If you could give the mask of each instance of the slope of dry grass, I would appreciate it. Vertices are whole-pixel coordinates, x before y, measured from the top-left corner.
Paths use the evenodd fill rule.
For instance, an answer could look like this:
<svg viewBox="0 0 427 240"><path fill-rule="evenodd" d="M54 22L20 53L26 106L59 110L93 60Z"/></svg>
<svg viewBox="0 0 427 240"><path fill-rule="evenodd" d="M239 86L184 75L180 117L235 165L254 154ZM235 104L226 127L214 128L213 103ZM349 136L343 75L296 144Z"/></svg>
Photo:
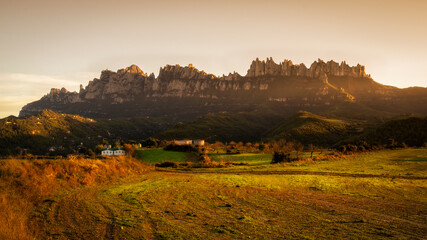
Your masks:
<svg viewBox="0 0 427 240"><path fill-rule="evenodd" d="M81 159L77 158L58 160L26 160L10 159L0 161L0 217L0 239L35 239L37 235L36 230L29 228L31 219L31 212L51 195L60 189L61 191L74 189L86 186L107 183L120 178L138 175L152 168L133 159L124 157L102 160Z"/></svg>

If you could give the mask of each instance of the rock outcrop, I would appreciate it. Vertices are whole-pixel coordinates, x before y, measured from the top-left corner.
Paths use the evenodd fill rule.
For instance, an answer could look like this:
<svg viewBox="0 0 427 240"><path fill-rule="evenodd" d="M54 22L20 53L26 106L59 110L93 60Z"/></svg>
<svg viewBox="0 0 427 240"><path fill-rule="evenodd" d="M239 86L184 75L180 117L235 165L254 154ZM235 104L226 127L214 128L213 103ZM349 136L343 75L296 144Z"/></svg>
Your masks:
<svg viewBox="0 0 427 240"><path fill-rule="evenodd" d="M294 65L291 60L285 60L277 65L272 58L269 58L265 61L260 61L257 57L257 59L253 61L248 71L247 72L246 77L278 76L294 76L301 77L318 78L323 75L326 74L330 76L351 77L358 78L367 77L364 66L359 65L352 67L348 66L345 61L340 64L333 61L329 61L326 63L320 59L316 61L311 64L310 68L307 68L303 63L298 65Z"/></svg>
<svg viewBox="0 0 427 240"><path fill-rule="evenodd" d="M276 64L271 57L264 61L257 59L253 61L246 75L242 76L235 72L221 77L198 70L191 64L185 67L178 65L170 65L160 68L158 78L153 74L144 73L138 66L134 65L117 71L103 70L99 78L92 79L86 87L80 86L80 92L69 92L65 89L54 89L38 101L28 104L21 109L20 116L32 115L44 109L91 117L163 116L172 114L191 115L197 115L212 111L240 111L265 106L282 109L305 109L316 108L357 101L395 101L402 97L400 89L382 85L372 80L370 76L366 74L364 65L350 66L343 62L339 63L332 61L325 62L319 59L311 64L309 68L302 64L294 64L289 60Z"/></svg>

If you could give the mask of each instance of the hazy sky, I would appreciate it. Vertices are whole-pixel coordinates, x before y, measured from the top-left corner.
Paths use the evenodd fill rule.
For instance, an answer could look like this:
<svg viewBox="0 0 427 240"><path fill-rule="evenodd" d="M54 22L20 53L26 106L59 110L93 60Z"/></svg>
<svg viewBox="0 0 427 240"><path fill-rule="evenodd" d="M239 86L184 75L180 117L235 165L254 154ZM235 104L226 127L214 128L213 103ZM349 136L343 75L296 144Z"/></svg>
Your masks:
<svg viewBox="0 0 427 240"><path fill-rule="evenodd" d="M295 63L304 63L308 65L319 58L326 60L345 61L352 65L359 63L366 66L366 70L377 82L400 87L427 86L427 0L357 0L301 0L297 1L275 0L252 1L228 0L205 1L201 0L173 1L113 0L0 0L0 118L12 114L17 115L22 106L43 96L53 87L58 88L65 87L70 90L77 90L80 84L86 86L89 80L99 76L102 69L116 70L136 63L145 72L158 74L159 68L167 64L192 65L209 73L220 75L235 71L244 75L253 59L271 57L277 62L290 59Z"/></svg>

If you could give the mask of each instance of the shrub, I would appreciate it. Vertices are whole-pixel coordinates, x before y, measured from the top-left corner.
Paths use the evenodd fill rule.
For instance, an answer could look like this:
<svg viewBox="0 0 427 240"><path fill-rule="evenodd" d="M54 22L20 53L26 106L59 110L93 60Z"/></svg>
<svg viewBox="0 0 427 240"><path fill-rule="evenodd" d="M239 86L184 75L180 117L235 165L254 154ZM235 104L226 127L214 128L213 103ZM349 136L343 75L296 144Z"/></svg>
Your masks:
<svg viewBox="0 0 427 240"><path fill-rule="evenodd" d="M358 147L356 145L348 144L346 148L347 148L347 152L357 152L358 151Z"/></svg>
<svg viewBox="0 0 427 240"><path fill-rule="evenodd" d="M157 167L165 167L163 168L168 167L176 168L180 165L176 162L170 161L163 161L165 162L157 163L154 165Z"/></svg>
<svg viewBox="0 0 427 240"><path fill-rule="evenodd" d="M291 162L296 160L298 159L292 159L290 155L290 153L278 152L274 152L272 162L271 162L272 164L286 162Z"/></svg>
<svg viewBox="0 0 427 240"><path fill-rule="evenodd" d="M149 138L147 139L140 142L140 143L142 147L155 147L155 148L159 146L161 143L162 142L158 139L153 138Z"/></svg>
<svg viewBox="0 0 427 240"><path fill-rule="evenodd" d="M206 163L210 163L211 161L211 160L207 154L200 154L198 160L198 162Z"/></svg>
<svg viewBox="0 0 427 240"><path fill-rule="evenodd" d="M347 149L345 145L342 145L338 147L337 150L344 153L345 151L346 153Z"/></svg>
<svg viewBox="0 0 427 240"><path fill-rule="evenodd" d="M124 149L126 153L126 155L133 157L135 157L136 154L135 153L136 145L126 144L124 144Z"/></svg>

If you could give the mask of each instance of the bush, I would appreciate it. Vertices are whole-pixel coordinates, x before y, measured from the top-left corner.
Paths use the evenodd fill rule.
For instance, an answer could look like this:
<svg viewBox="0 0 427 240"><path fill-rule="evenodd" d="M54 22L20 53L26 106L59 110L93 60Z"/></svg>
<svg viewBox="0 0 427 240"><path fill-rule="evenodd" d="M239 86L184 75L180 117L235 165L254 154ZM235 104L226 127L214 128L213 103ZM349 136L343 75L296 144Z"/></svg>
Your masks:
<svg viewBox="0 0 427 240"><path fill-rule="evenodd" d="M126 155L133 157L137 156L136 155L135 153L136 145L126 144L124 144L124 149L126 153Z"/></svg>
<svg viewBox="0 0 427 240"><path fill-rule="evenodd" d="M282 152L274 152L272 161L271 162L272 164L286 162L291 162L297 160L291 158L290 153L286 153L286 154Z"/></svg>
<svg viewBox="0 0 427 240"><path fill-rule="evenodd" d="M147 139L140 142L140 143L142 147L153 147L155 148L159 146L161 141L158 139L153 138L149 138Z"/></svg>
<svg viewBox="0 0 427 240"><path fill-rule="evenodd" d="M359 147L355 145L351 144L346 144L348 145L342 145L336 148L336 150L337 150L342 153L347 153L358 152L359 150L362 151L365 149L362 145L362 147Z"/></svg>
<svg viewBox="0 0 427 240"><path fill-rule="evenodd" d="M198 158L198 162L206 163L210 163L211 161L210 157L206 154L200 154Z"/></svg>
<svg viewBox="0 0 427 240"><path fill-rule="evenodd" d="M357 152L358 151L358 147L355 145L348 144L347 147L347 151L350 152Z"/></svg>
<svg viewBox="0 0 427 240"><path fill-rule="evenodd" d="M176 168L180 165L176 162L170 161L163 161L165 162L157 163L154 165L157 167L162 167L164 168L169 167Z"/></svg>

